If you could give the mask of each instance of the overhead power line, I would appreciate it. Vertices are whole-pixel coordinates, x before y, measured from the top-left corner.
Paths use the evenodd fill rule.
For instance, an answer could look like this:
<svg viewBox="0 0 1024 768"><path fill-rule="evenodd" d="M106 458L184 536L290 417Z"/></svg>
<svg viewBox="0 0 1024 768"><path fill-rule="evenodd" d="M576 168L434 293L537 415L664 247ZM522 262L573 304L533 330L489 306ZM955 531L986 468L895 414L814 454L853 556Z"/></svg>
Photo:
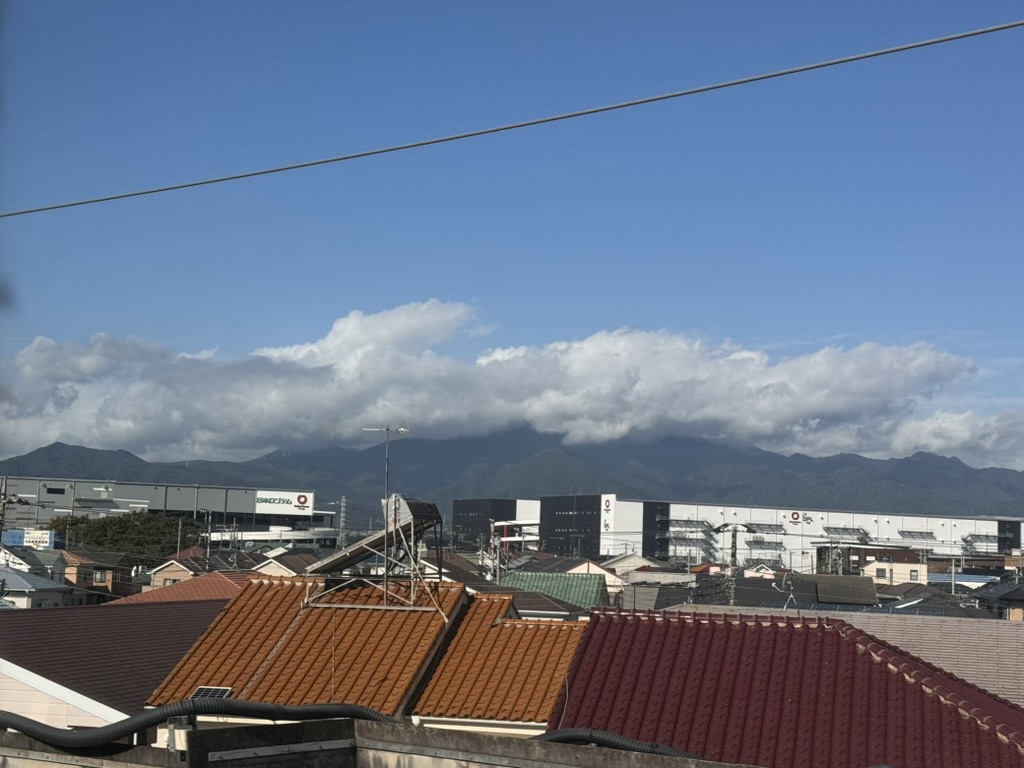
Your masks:
<svg viewBox="0 0 1024 768"><path fill-rule="evenodd" d="M1024 26L1024 19L1003 24L954 34L776 71L658 95L488 128L316 160L302 162L276 167L128 192L0 213L1 219L120 200L235 181L410 150L583 117L740 86L918 49L1008 30Z"/></svg>

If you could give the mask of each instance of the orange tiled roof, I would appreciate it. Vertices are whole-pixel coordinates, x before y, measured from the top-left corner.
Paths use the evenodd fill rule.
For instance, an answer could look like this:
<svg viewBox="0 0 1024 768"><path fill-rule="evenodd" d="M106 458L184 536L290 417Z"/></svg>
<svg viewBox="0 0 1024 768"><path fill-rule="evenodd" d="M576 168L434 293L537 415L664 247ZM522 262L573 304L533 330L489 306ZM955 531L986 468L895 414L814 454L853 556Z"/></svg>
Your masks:
<svg viewBox="0 0 1024 768"><path fill-rule="evenodd" d="M72 567L81 566L93 566L110 567L119 565L125 557L123 553L81 548L75 550L60 550L67 564Z"/></svg>
<svg viewBox="0 0 1024 768"><path fill-rule="evenodd" d="M507 618L513 601L512 595L476 595L456 636L416 707L416 714L427 716L546 723L551 714L585 628L584 624Z"/></svg>
<svg viewBox="0 0 1024 768"><path fill-rule="evenodd" d="M150 698L149 705L160 705L189 698L199 686L230 686L232 698L289 705L335 703L361 704L389 715L399 715L423 672L441 643L449 625L437 610L381 610L383 592L372 586L353 587L328 593L305 605L308 596L322 586L322 580L303 578L264 579L249 580ZM467 598L463 585L442 584L430 593L418 589L415 607L432 607L435 599L446 617L453 618ZM392 590L408 594L408 585L392 583ZM319 607L315 604L345 605L339 608Z"/></svg>
<svg viewBox="0 0 1024 768"><path fill-rule="evenodd" d="M144 603L190 601L218 599L229 599L237 594L248 580L257 574L252 572L236 571L227 572L213 571L170 585L154 589L107 603L106 605L118 605Z"/></svg>

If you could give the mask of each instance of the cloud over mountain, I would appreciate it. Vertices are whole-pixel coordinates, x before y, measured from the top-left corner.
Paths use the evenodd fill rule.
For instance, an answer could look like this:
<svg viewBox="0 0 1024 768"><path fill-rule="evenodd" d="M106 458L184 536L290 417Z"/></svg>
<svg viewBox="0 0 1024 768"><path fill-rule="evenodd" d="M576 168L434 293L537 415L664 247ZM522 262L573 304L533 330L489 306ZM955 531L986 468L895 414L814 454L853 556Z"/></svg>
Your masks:
<svg viewBox="0 0 1024 768"><path fill-rule="evenodd" d="M150 460L197 458L246 459L279 447L308 447L366 442L363 427L407 423L423 438L481 434L512 424L528 423L537 430L564 433L569 444L679 434L750 441L770 451L824 455L847 452L877 457L906 455L921 450L956 456L971 464L1024 468L1024 415L1016 411L989 416L950 406L950 397L976 374L975 362L925 344L889 346L867 343L848 349L832 346L774 361L764 352L668 332L623 328L541 346L480 349L475 361L464 360L443 351L454 340L480 342L476 313L469 305L432 300L372 314L353 312L338 319L323 338L286 347L257 349L246 359L221 360L210 350L180 355L146 341L98 335L85 344L64 344L40 336L14 357L10 388L2 404L4 456L21 453L54 441L128 450Z"/></svg>

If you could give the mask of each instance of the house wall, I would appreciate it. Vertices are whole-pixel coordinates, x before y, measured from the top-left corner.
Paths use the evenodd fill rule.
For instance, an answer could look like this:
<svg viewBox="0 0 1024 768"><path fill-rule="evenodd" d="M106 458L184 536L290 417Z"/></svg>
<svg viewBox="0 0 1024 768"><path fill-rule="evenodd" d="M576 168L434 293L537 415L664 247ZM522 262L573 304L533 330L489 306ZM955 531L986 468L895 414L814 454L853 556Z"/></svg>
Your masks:
<svg viewBox="0 0 1024 768"><path fill-rule="evenodd" d="M604 576L607 589L611 598L621 592L624 586L624 580L615 574L601 567L594 563L588 561L567 571L567 573L582 574L599 574Z"/></svg>
<svg viewBox="0 0 1024 768"><path fill-rule="evenodd" d="M889 562L876 560L866 564L861 570L862 575L871 577L875 584L892 584L915 583L928 584L928 563L911 563Z"/></svg>
<svg viewBox="0 0 1024 768"><path fill-rule="evenodd" d="M80 565L68 564L64 571L64 582L74 588L73 605L92 605L105 602L114 597L124 597L133 593L130 569L90 563ZM102 572L102 580L97 582L97 572Z"/></svg>
<svg viewBox="0 0 1024 768"><path fill-rule="evenodd" d="M195 576L192 572L175 562L171 562L162 566L152 574L152 581L150 585L143 587L143 591L147 591L183 581L187 581Z"/></svg>
<svg viewBox="0 0 1024 768"><path fill-rule="evenodd" d="M58 728L100 727L123 718L124 715L76 693L63 688L27 670L0 659L0 700L3 710Z"/></svg>
<svg viewBox="0 0 1024 768"><path fill-rule="evenodd" d="M284 577L297 575L277 562L271 560L267 560L252 569L265 575L273 577Z"/></svg>
<svg viewBox="0 0 1024 768"><path fill-rule="evenodd" d="M71 600L69 590L37 590L26 593L17 593L13 592L6 595L5 599L13 603L19 608L47 608L60 607L70 604ZM1 696L0 701L4 701Z"/></svg>
<svg viewBox="0 0 1024 768"><path fill-rule="evenodd" d="M614 558L613 560L602 563L602 564L615 572L618 576L623 577L630 572L639 568L647 566L656 566L657 562L648 559L638 554L631 554Z"/></svg>

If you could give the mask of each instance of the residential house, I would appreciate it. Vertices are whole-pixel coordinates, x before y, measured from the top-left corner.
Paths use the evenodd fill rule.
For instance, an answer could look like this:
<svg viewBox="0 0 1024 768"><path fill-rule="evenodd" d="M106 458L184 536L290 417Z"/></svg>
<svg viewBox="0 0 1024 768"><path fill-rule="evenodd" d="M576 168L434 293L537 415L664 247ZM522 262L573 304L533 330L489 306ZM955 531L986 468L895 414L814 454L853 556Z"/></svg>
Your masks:
<svg viewBox="0 0 1024 768"><path fill-rule="evenodd" d="M296 576L304 574L309 566L321 560L323 556L310 551L302 550L287 550L283 552L265 555L267 559L252 568L256 572L270 577L283 576Z"/></svg>
<svg viewBox="0 0 1024 768"><path fill-rule="evenodd" d="M261 556L255 556L240 550L213 550L208 558L203 549L191 547L190 553L196 549L200 549L201 553L193 556L173 558L166 561L150 571L150 584L143 591L164 587L181 582L212 571L251 571L265 559Z"/></svg>
<svg viewBox="0 0 1024 768"><path fill-rule="evenodd" d="M759 616L736 614L637 612L594 610L548 727L600 729L643 741L669 745L711 760L755 766L854 768L886 764L903 768L1017 768L1024 766L1024 710L870 635L844 621L814 616Z"/></svg>
<svg viewBox="0 0 1024 768"><path fill-rule="evenodd" d="M428 587L392 582L390 596L377 586L365 585L329 589L324 579L259 578L248 581L149 699L154 706L193 697L198 690L215 690L235 698L289 705L341 702L362 704L394 717L409 713L415 693L431 663L437 660L454 621L470 600L463 585L433 583Z"/></svg>
<svg viewBox="0 0 1024 768"><path fill-rule="evenodd" d="M1000 611L991 606L987 606L977 593L980 589L971 594L954 593L929 585L917 583L905 583L890 585L876 585L876 592L881 602L880 609L889 613L985 619L995 619L1002 618Z"/></svg>
<svg viewBox="0 0 1024 768"><path fill-rule="evenodd" d="M143 711L146 700L224 606L225 600L126 606L115 609L104 606L69 607L60 610L0 611L0 701L4 710L59 728L78 728L102 726Z"/></svg>
<svg viewBox="0 0 1024 768"><path fill-rule="evenodd" d="M560 599L539 592L498 585L488 579L482 567L455 553L447 552L442 555L442 581L462 583L471 594L504 594L512 597L515 610L521 618L533 618L551 620L568 620L585 614L590 609L584 609ZM431 562L423 562L423 571L427 578L436 578L437 570L436 564Z"/></svg>
<svg viewBox="0 0 1024 768"><path fill-rule="evenodd" d="M7 601L14 608L49 608L66 606L70 604L72 591L70 587L30 573L5 566L0 566L0 599Z"/></svg>
<svg viewBox="0 0 1024 768"><path fill-rule="evenodd" d="M705 574L698 579L689 602L695 605L710 606L735 604L743 606L814 609L836 609L857 606L877 606L879 601L872 578L823 574L799 574L783 571L775 579L749 578L729 579L726 574Z"/></svg>
<svg viewBox="0 0 1024 768"><path fill-rule="evenodd" d="M621 607L632 610L660 610L688 603L692 592L690 585L680 584L644 584L627 584L621 596Z"/></svg>
<svg viewBox="0 0 1024 768"><path fill-rule="evenodd" d="M501 573L498 586L502 588L509 588L542 593L548 596L583 609L599 606L608 606L609 598L605 577L600 573L563 573L529 572L516 570Z"/></svg>
<svg viewBox="0 0 1024 768"><path fill-rule="evenodd" d="M584 629L583 623L522 619L510 594L470 594L463 585L444 583L413 588L408 582L392 583L390 599L379 585L352 582L332 589L321 579L254 579L246 584L150 698L150 705L161 705L197 696L219 695L285 705L342 702L366 706L395 717L412 716L426 726L531 736L543 731Z"/></svg>
<svg viewBox="0 0 1024 768"><path fill-rule="evenodd" d="M987 584L976 589L973 596L981 604L1004 615L1010 622L1024 622L1024 584L1016 580L1004 581Z"/></svg>
<svg viewBox="0 0 1024 768"><path fill-rule="evenodd" d="M162 602L183 602L217 600L226 601L239 592L246 582L257 575L254 571L212 571L187 580L163 587L146 591L105 604L115 606Z"/></svg>
<svg viewBox="0 0 1024 768"><path fill-rule="evenodd" d="M662 564L652 558L648 558L632 552L629 552L606 559L601 561L600 566L622 578L627 574L640 568L655 569L662 569Z"/></svg>
<svg viewBox="0 0 1024 768"><path fill-rule="evenodd" d="M124 554L91 548L76 548L72 550L62 550L60 556L64 563L64 580L75 589L73 600L76 605L92 605L133 594L131 567Z"/></svg>
<svg viewBox="0 0 1024 768"><path fill-rule="evenodd" d="M584 558L566 557L548 553L536 551L523 554L513 569L524 572L582 574L599 574L604 577L607 593L613 601L623 588L624 580L613 571L591 560Z"/></svg>
<svg viewBox="0 0 1024 768"><path fill-rule="evenodd" d="M60 550L36 549L29 547L4 546L0 546L0 564L63 584L65 564Z"/></svg>

